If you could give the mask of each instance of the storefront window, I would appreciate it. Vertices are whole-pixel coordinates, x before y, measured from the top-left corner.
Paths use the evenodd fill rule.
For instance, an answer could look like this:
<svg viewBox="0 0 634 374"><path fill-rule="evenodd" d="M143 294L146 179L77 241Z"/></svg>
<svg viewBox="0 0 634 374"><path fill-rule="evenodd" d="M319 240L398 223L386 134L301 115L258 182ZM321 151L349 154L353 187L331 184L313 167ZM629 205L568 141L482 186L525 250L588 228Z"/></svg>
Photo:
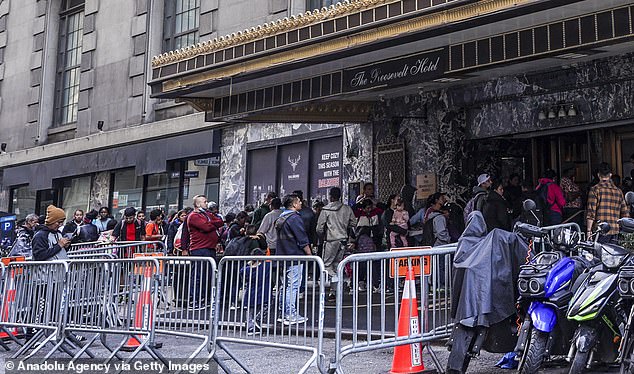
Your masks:
<svg viewBox="0 0 634 374"><path fill-rule="evenodd" d="M219 190L220 162L220 156L216 155L212 157L186 161L186 168L183 174L183 206L192 206L192 198L197 195L203 194L207 197L208 201L218 202Z"/></svg>
<svg viewBox="0 0 634 374"><path fill-rule="evenodd" d="M178 210L179 198L179 184L181 173L180 162L169 162L167 172L148 175L147 180L146 198L145 202L146 206L146 214L152 210L157 209L162 209L168 214Z"/></svg>
<svg viewBox="0 0 634 374"><path fill-rule="evenodd" d="M25 218L27 215L35 212L36 204L36 192L29 189L28 186L23 186L21 187L13 188L11 191L11 212L15 214L18 220Z"/></svg>
<svg viewBox="0 0 634 374"><path fill-rule="evenodd" d="M84 177L71 178L62 181L62 208L65 212L68 220L72 219L74 212L79 209L86 211L89 205L89 201L91 185L91 176L82 176Z"/></svg>
<svg viewBox="0 0 634 374"><path fill-rule="evenodd" d="M57 199L57 195L56 190L52 189L47 189L49 190L44 190L38 191L36 195L37 197L37 206L36 213L39 215L45 215L47 207L52 204L56 204Z"/></svg>
<svg viewBox="0 0 634 374"><path fill-rule="evenodd" d="M124 209L130 206L135 207L137 210L142 208L143 182L143 176L137 176L134 168L114 172L114 184L112 196L112 200L110 204L112 215L118 220L122 218Z"/></svg>

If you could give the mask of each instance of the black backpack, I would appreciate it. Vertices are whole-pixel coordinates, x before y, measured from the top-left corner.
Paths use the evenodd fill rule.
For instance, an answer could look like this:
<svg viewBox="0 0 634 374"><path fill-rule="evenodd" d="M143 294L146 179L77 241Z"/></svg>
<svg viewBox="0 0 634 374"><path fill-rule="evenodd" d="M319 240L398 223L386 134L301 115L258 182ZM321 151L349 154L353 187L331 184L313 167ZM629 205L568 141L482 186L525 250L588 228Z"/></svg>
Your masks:
<svg viewBox="0 0 634 374"><path fill-rule="evenodd" d="M245 237L240 237L234 238L228 241L225 247L224 252L224 256L246 256L250 254L249 247L250 242L251 238L247 236L243 236Z"/></svg>
<svg viewBox="0 0 634 374"><path fill-rule="evenodd" d="M436 237L434 233L434 228L433 224L435 219L442 216L442 214L438 214L431 218L430 218L424 223L422 236L421 243L424 246L433 246L436 241Z"/></svg>
<svg viewBox="0 0 634 374"><path fill-rule="evenodd" d="M535 195L536 211L535 213L538 218L544 227L549 224L546 222L548 214L551 210L551 206L548 202L548 195L549 187L553 182L547 182L549 183L541 184L537 189Z"/></svg>

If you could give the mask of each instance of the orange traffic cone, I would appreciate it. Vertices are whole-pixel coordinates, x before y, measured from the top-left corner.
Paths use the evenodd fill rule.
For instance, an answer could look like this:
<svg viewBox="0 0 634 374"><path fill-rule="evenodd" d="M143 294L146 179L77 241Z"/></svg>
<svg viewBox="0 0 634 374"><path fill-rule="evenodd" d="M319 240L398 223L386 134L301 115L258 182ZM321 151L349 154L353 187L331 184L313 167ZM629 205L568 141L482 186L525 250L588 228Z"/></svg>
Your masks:
<svg viewBox="0 0 634 374"><path fill-rule="evenodd" d="M419 326L418 309L416 294L415 278L411 267L407 272L403 293L398 325L398 337L405 337L420 334ZM415 343L408 345L402 345L394 347L394 352L392 368L389 374L404 374L430 372L425 370L422 355L422 343Z"/></svg>
<svg viewBox="0 0 634 374"><path fill-rule="evenodd" d="M145 266L141 265L140 268L144 278L140 293L137 299L134 322L134 327L141 329L148 329L152 321L152 309L153 307L151 299L152 266ZM132 335L121 349L123 351L127 352L136 350L141 344L140 339L133 335Z"/></svg>

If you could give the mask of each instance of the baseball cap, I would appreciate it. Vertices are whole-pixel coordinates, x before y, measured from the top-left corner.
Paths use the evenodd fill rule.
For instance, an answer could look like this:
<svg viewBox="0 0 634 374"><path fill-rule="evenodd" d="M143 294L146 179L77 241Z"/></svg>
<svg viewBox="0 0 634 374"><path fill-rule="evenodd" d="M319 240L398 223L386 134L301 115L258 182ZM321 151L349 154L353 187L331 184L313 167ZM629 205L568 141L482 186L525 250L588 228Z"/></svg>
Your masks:
<svg viewBox="0 0 634 374"><path fill-rule="evenodd" d="M477 179L478 185L481 185L487 181L490 180L490 176L486 173L484 174L479 175Z"/></svg>
<svg viewBox="0 0 634 374"><path fill-rule="evenodd" d="M208 202L207 207L209 209L217 208L218 206L219 205L215 202L213 201L209 201L211 202Z"/></svg>

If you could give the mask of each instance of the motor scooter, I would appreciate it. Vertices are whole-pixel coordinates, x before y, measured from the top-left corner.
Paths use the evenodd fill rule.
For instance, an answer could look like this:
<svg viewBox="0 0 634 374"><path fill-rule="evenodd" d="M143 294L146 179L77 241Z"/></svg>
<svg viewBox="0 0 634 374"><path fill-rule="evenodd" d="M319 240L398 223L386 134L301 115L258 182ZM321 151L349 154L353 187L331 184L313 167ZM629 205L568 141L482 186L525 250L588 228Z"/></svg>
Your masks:
<svg viewBox="0 0 634 374"><path fill-rule="evenodd" d="M519 294L518 303L519 309L525 312L524 320L520 328L515 351L519 359L518 372L525 374L537 373L545 360L554 355L564 355L568 352L569 344L576 325L566 319L566 312L574 291L573 285L577 276L593 264L584 258L576 255L581 233L579 226L575 223L556 225L541 228L530 225L517 223L515 231L532 240L533 244L537 243L542 249L530 262L521 267L518 283Z"/></svg>
<svg viewBox="0 0 634 374"><path fill-rule="evenodd" d="M593 365L600 363L610 364L616 362L619 355L619 348L623 333L628 317L618 290L619 271L622 265L633 259L630 251L616 244L600 243L580 243L585 248L585 252L600 258L600 262L579 277L575 286L577 290L573 296L568 309L567 318L578 324L571 342L567 360L571 362L569 374L579 374L584 372ZM609 224L603 222L598 226L602 233L607 233L610 229ZM622 219L618 222L622 228L634 224Z"/></svg>

